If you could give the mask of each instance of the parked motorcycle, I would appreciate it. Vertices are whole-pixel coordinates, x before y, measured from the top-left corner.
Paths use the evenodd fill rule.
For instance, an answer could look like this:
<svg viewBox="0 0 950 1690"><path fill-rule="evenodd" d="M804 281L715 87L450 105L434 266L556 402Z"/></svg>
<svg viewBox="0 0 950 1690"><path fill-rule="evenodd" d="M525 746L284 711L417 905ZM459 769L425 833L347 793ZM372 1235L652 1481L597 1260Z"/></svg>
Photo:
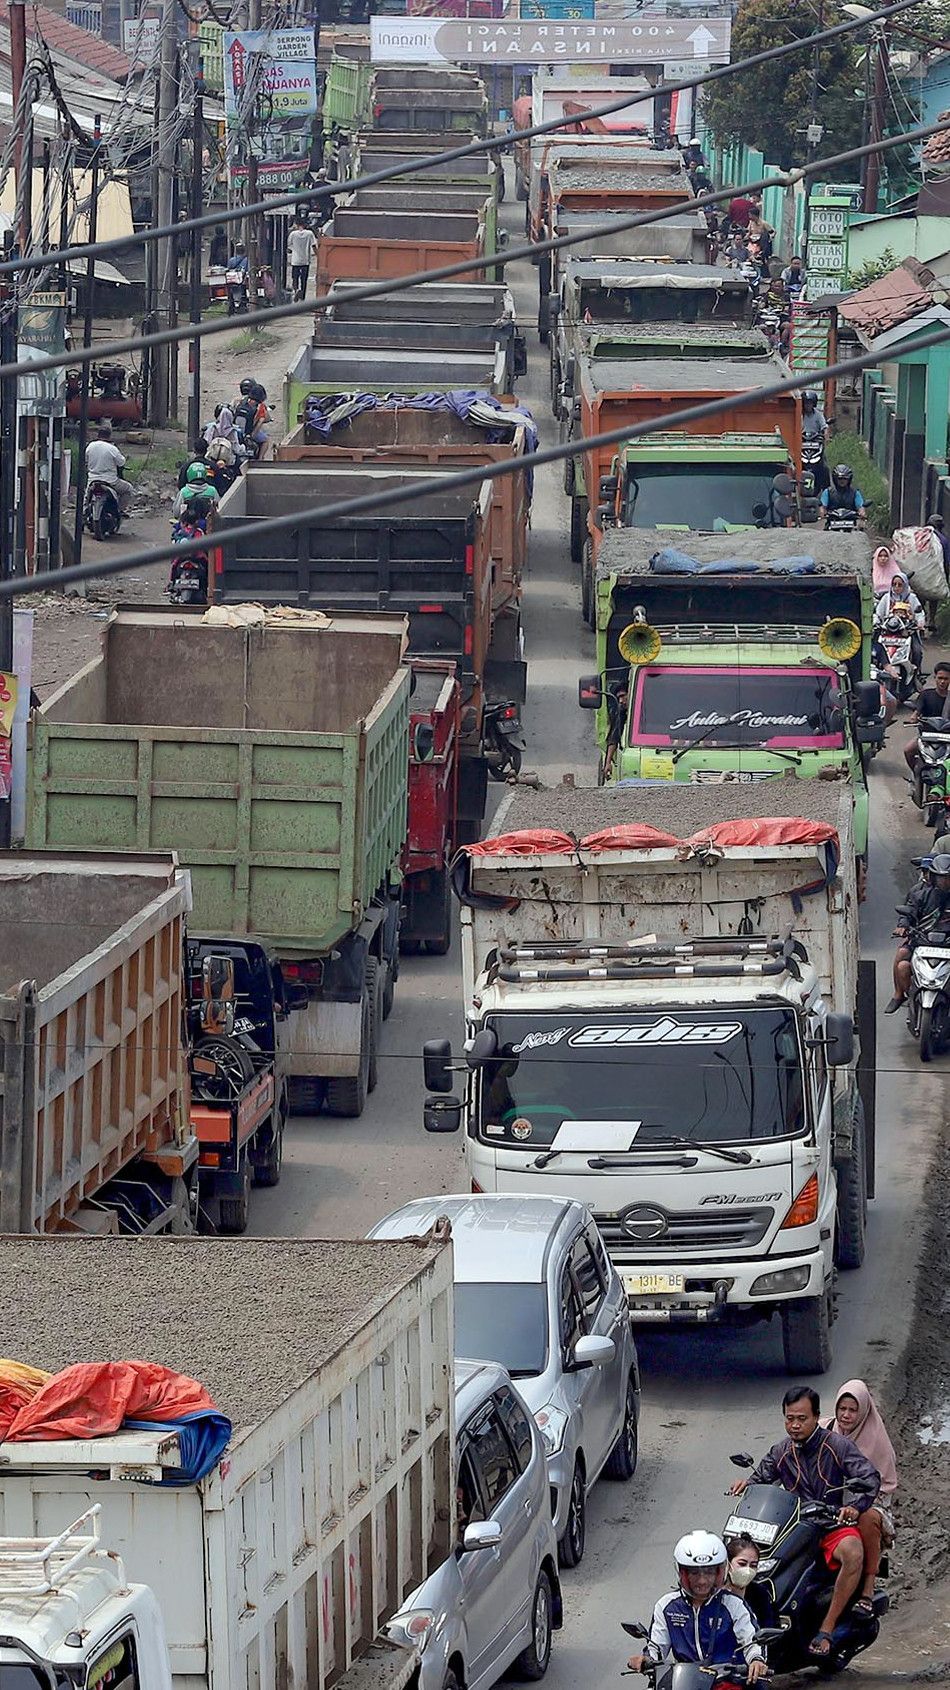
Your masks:
<svg viewBox="0 0 950 1690"><path fill-rule="evenodd" d="M511 701L497 701L485 705L483 713L483 741L489 778L500 781L519 774L524 746L519 707Z"/></svg>
<svg viewBox="0 0 950 1690"><path fill-rule="evenodd" d="M928 1063L950 1045L950 917L936 913L909 930L909 938L913 946L911 958L911 981L907 1001L907 1022L910 1033L917 1042L921 1062ZM908 918L909 912L905 906L897 906L899 917Z"/></svg>
<svg viewBox="0 0 950 1690"><path fill-rule="evenodd" d="M758 1547L761 1555L755 1577L745 1593L748 1604L759 1623L778 1629L769 1646L770 1665L780 1674L819 1664L824 1676L837 1673L875 1641L890 1600L884 1591L874 1594L872 1617L854 1613L852 1601L832 1635L830 1653L819 1662L808 1652L830 1603L835 1578L821 1551L821 1539L838 1525L838 1508L822 1502L808 1503L779 1486L752 1483L741 1495L723 1530L723 1536L748 1535ZM730 1457L734 1465L747 1469L755 1466L753 1457L744 1454Z"/></svg>
<svg viewBox="0 0 950 1690"><path fill-rule="evenodd" d="M920 665L920 644L915 623L900 615L894 614L887 617L882 628L876 633L872 646L872 661L884 675L886 686L901 705L905 705L917 691L922 682L922 673Z"/></svg>
<svg viewBox="0 0 950 1690"><path fill-rule="evenodd" d="M84 509L84 524L99 542L117 533L122 519L122 514L118 496L113 486L107 481L92 479L87 486Z"/></svg>

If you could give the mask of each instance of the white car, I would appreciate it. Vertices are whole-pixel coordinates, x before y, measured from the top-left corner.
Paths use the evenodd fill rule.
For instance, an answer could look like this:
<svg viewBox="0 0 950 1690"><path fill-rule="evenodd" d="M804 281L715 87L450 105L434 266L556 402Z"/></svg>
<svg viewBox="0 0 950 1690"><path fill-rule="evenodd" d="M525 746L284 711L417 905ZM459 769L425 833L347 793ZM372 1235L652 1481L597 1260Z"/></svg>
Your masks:
<svg viewBox="0 0 950 1690"><path fill-rule="evenodd" d="M506 1370L493 1363L457 1361L455 1367L458 1522L456 1551L425 1580L386 1628L393 1638L412 1645L420 1654L418 1690L486 1690L510 1667L523 1679L540 1680L548 1669L552 1632L562 1624L562 1606L542 1441Z"/></svg>
<svg viewBox="0 0 950 1690"><path fill-rule="evenodd" d="M506 1367L533 1414L546 1446L552 1512L561 1564L572 1568L581 1560L586 1543L586 1496L600 1473L621 1481L632 1477L637 1463L640 1381L627 1298L588 1209L569 1199L498 1194L418 1198L378 1223L368 1236L389 1239L426 1233L441 1214L450 1220L454 1247L456 1356L488 1358Z"/></svg>

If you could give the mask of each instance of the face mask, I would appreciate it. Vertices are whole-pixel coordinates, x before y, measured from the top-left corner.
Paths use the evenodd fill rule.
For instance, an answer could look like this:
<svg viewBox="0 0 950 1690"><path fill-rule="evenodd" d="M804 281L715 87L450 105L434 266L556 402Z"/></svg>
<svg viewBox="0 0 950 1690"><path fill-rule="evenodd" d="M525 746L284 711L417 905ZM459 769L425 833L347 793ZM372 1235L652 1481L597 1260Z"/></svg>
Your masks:
<svg viewBox="0 0 950 1690"><path fill-rule="evenodd" d="M748 1586L756 1576L757 1566L741 1564L731 1564L730 1569L730 1582L740 1589Z"/></svg>

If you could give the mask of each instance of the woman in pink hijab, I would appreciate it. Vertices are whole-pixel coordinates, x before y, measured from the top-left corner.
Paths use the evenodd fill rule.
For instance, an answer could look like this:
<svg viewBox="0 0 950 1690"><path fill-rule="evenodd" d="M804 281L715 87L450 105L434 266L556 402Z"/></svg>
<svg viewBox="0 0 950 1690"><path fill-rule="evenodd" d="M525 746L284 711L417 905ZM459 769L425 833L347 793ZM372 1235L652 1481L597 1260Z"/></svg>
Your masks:
<svg viewBox="0 0 950 1690"><path fill-rule="evenodd" d="M876 549L873 555L872 568L873 589L876 600L888 590L894 577L899 571L899 565L890 547L882 546Z"/></svg>
<svg viewBox="0 0 950 1690"><path fill-rule="evenodd" d="M860 1516L858 1524L865 1555L863 1584L853 1611L869 1617L873 1614L872 1600L881 1559L885 1531L892 1537L893 1527L885 1510L896 1489L898 1480L894 1448L872 1394L865 1382L850 1379L837 1391L834 1417L827 1422L833 1430L851 1439L877 1470L882 1481L876 1505L868 1509Z"/></svg>

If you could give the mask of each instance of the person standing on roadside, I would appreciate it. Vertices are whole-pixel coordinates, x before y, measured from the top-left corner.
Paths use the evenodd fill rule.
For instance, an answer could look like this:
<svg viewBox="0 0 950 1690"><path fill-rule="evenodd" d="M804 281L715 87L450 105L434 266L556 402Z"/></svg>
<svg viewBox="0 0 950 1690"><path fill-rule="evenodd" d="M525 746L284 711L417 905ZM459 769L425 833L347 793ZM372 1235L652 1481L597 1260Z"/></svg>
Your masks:
<svg viewBox="0 0 950 1690"><path fill-rule="evenodd" d="M295 301L305 299L310 267L316 247L316 242L313 232L300 216L294 216L288 237L288 253L291 270L293 297Z"/></svg>

